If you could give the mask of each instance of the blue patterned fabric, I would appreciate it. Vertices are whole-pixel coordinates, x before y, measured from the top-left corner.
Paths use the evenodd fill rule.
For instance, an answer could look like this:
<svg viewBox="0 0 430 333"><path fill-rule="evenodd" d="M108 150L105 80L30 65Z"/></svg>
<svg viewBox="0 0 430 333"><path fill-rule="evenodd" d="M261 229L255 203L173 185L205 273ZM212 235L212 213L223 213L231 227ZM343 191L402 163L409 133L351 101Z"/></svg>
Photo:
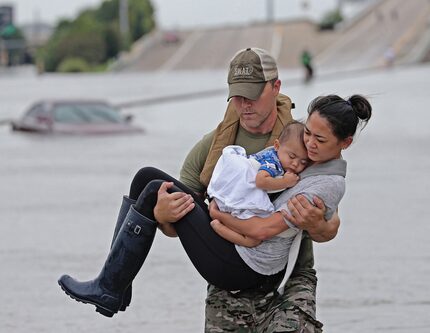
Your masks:
<svg viewBox="0 0 430 333"><path fill-rule="evenodd" d="M249 156L249 158L253 158L258 161L261 165L258 171L262 170L266 171L273 177L282 176L284 173L281 163L275 150L273 146L265 149Z"/></svg>

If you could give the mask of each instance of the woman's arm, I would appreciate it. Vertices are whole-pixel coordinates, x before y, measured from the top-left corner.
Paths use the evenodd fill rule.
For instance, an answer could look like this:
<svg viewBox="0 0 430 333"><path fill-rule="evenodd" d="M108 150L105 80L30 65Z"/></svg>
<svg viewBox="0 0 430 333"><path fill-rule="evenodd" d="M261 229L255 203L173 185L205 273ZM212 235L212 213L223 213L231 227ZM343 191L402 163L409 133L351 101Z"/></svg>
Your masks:
<svg viewBox="0 0 430 333"><path fill-rule="evenodd" d="M307 231L312 239L317 242L327 242L334 238L337 234L340 224L340 220L338 214L334 213L330 220L326 221L324 218L325 208L324 202L318 197L314 197L313 199L315 206L310 203L304 195L299 195L289 200L288 205L291 215L284 210L282 214L285 218L291 222L299 228Z"/></svg>
<svg viewBox="0 0 430 333"><path fill-rule="evenodd" d="M257 240L241 234L235 231L234 231L223 224L218 220L213 220L211 223L212 228L214 229L216 233L225 239L235 244L247 247L254 247L260 244L262 242L259 240Z"/></svg>
<svg viewBox="0 0 430 333"><path fill-rule="evenodd" d="M212 200L209 206L210 215L213 219L217 219L223 224L239 233L257 240L266 240L288 229L287 225L284 221L281 213L277 212L266 218L254 217L248 219L242 220L234 217L230 214L221 212L218 208L214 200Z"/></svg>

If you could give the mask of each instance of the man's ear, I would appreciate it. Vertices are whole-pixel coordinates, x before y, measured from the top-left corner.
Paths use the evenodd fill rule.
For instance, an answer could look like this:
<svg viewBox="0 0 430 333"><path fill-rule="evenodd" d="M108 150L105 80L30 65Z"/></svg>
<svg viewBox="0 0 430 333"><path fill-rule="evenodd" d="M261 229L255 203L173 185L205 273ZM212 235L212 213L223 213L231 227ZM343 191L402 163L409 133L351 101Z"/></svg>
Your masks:
<svg viewBox="0 0 430 333"><path fill-rule="evenodd" d="M274 90L276 93L276 95L278 95L280 91L281 85L281 81L278 79L277 79L274 84L273 86Z"/></svg>

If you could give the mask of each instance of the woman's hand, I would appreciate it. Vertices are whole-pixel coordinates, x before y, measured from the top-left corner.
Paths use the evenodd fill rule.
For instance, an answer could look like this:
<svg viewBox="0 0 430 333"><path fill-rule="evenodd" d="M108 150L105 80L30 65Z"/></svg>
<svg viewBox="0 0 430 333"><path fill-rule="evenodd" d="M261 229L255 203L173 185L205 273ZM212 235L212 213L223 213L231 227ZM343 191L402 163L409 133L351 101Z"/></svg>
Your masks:
<svg viewBox="0 0 430 333"><path fill-rule="evenodd" d="M307 231L313 240L319 242L325 242L331 240L336 236L340 223L339 217L335 213L329 221L325 220L324 216L326 208L324 203L320 198L316 197L313 198L314 206L302 195L298 195L292 198L288 203L288 209L290 210L291 214L284 210L281 212L284 217L299 228Z"/></svg>
<svg viewBox="0 0 430 333"><path fill-rule="evenodd" d="M175 184L172 182L165 182L159 187L156 206L154 208L154 216L157 222L161 223L159 224L173 223L178 221L194 208L195 204L192 196L183 192L179 192L169 193L168 190Z"/></svg>

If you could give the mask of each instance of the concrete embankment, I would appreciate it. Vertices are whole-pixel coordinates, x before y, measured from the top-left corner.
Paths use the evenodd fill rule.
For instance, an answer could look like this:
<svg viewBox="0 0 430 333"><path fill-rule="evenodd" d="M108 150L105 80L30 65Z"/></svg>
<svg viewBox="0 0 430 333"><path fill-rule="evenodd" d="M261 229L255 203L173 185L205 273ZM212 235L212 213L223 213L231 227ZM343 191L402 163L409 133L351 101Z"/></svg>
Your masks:
<svg viewBox="0 0 430 333"><path fill-rule="evenodd" d="M175 43L167 43L164 39L165 33L158 31L154 32L149 36L135 44L131 52L124 55L116 65L115 69L128 71L179 70L210 69L225 69L232 56L239 49L249 47L259 47L269 50L278 61L280 68L290 68L300 66L299 57L304 48L310 49L314 54L318 54L327 48L339 35L339 31L319 32L314 23L308 20L296 20L285 22L278 22L274 24L266 24L262 23L253 25L224 27L209 29L182 31L176 32L180 39Z"/></svg>
<svg viewBox="0 0 430 333"><path fill-rule="evenodd" d="M284 22L251 24L244 26L232 26L207 29L185 30L175 32L178 41L172 42L166 41L166 32L156 31L137 42L129 53L122 55L117 63L113 66L113 70L128 71L156 71L214 69L225 69L233 54L239 49L252 46L261 47L270 51L278 61L280 68L300 68L300 54L306 47L313 55L317 68L324 72L355 70L385 66L389 52L398 64L420 62L428 56L430 41L430 1L426 0L405 1L401 0L383 0L375 2L359 15L334 30L319 31L315 23L309 20L296 20Z"/></svg>

